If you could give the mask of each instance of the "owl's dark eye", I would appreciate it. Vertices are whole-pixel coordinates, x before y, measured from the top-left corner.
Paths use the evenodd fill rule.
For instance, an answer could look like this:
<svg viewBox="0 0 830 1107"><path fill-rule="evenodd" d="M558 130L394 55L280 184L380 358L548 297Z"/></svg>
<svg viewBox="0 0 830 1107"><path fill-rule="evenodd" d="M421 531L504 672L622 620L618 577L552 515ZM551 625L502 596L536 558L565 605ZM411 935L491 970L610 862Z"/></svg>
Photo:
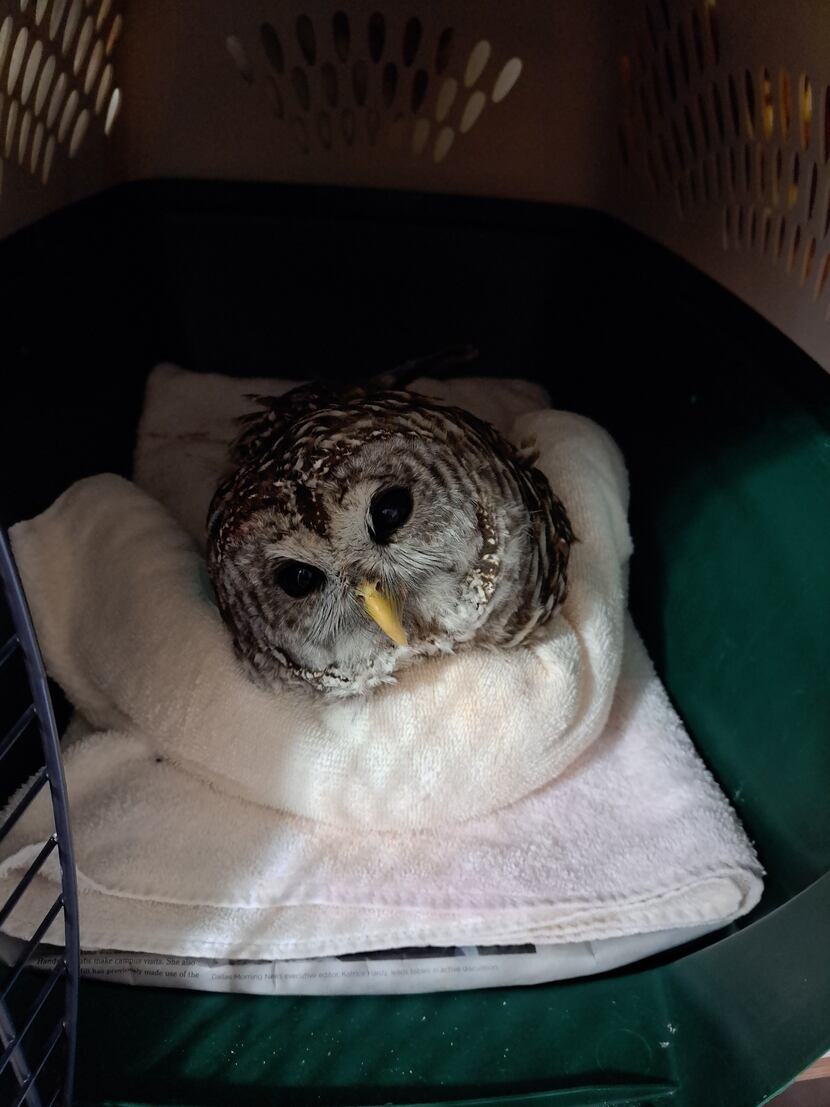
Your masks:
<svg viewBox="0 0 830 1107"><path fill-rule="evenodd" d="M395 486L377 493L372 499L369 511L369 531L373 540L382 544L388 542L392 534L407 521L412 511L413 503L411 494L406 488Z"/></svg>
<svg viewBox="0 0 830 1107"><path fill-rule="evenodd" d="M286 561L281 564L276 573L276 582L291 598L304 598L314 591L321 587L325 579L322 571L313 566L296 561Z"/></svg>

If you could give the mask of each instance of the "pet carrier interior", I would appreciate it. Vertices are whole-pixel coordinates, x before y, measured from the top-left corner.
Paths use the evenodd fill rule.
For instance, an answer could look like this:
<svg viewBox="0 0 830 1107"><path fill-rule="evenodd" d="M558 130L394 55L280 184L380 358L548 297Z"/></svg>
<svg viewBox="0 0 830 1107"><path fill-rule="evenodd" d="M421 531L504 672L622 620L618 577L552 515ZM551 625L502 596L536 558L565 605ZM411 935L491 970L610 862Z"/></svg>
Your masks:
<svg viewBox="0 0 830 1107"><path fill-rule="evenodd" d="M5 526L41 511L76 478L108 470L128 475L145 379L162 358L202 371L342 379L463 340L480 347L482 373L540 380L556 404L607 425L626 455L632 486L632 612L679 713L752 837L767 873L763 902L742 922L697 943L608 974L567 983L421 996L280 998L165 991L80 981L76 1102L163 1105L508 1103L758 1105L830 1046L830 743L830 687L826 672L830 542L830 12L809 0L645 0L566 2L295 0L0 0L0 353L0 509ZM72 1010L71 997L17 1044L2 1025L10 1102L48 1103L54 1091L25 1077ZM2 734L32 700L24 668L3 664ZM40 974L22 971L2 1013L20 1032L44 985ZM3 768L4 798L41 762L34 726ZM55 692L59 725L68 712Z"/></svg>

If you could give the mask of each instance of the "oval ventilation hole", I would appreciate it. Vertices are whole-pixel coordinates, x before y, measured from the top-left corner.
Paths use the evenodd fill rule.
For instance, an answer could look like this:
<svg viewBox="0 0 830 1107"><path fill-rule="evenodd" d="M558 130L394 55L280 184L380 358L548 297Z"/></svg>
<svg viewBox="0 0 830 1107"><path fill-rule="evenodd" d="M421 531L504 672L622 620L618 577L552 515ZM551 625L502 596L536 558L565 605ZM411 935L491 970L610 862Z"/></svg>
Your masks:
<svg viewBox="0 0 830 1107"><path fill-rule="evenodd" d="M435 66L435 70L438 75L442 75L447 69L451 61L454 39L454 30L448 27L444 29L439 37L436 49Z"/></svg>
<svg viewBox="0 0 830 1107"><path fill-rule="evenodd" d="M321 69L321 80L323 96L329 107L333 108L337 107L338 101L338 82L336 69L332 63L325 63Z"/></svg>
<svg viewBox="0 0 830 1107"><path fill-rule="evenodd" d="M823 119L824 126L823 129L823 159L826 164L830 158L830 84L825 90L824 102Z"/></svg>
<svg viewBox="0 0 830 1107"><path fill-rule="evenodd" d="M716 0L706 0L705 6L707 26L712 47L715 63L719 65L720 57L720 43L719 28L716 9Z"/></svg>
<svg viewBox="0 0 830 1107"><path fill-rule="evenodd" d="M811 238L805 248L799 283L803 287L807 282L811 274L817 247L816 238Z"/></svg>
<svg viewBox="0 0 830 1107"><path fill-rule="evenodd" d="M801 229L800 225L796 224L787 257L787 262L786 266L788 274L792 272L795 266L796 257L800 246L801 238Z"/></svg>
<svg viewBox="0 0 830 1107"><path fill-rule="evenodd" d="M686 39L682 22L677 24L677 35L678 55L680 59L681 67L684 83L688 86L690 78L690 73L689 60Z"/></svg>
<svg viewBox="0 0 830 1107"><path fill-rule="evenodd" d="M719 140L721 143L725 141L725 124L722 101L720 91L716 83L712 81L711 90L711 96L714 116Z"/></svg>
<svg viewBox="0 0 830 1107"><path fill-rule="evenodd" d="M830 253L825 254L823 263L819 271L813 294L813 302L816 302L823 294L827 286L828 280L830 277Z"/></svg>
<svg viewBox="0 0 830 1107"><path fill-rule="evenodd" d="M454 132L452 128L448 127L443 127L437 136L433 154L433 159L436 164L444 160L449 152L454 140Z"/></svg>
<svg viewBox="0 0 830 1107"><path fill-rule="evenodd" d="M774 125L774 104L772 80L768 69L764 68L761 73L760 85L761 91L761 119L763 138L768 141L772 136Z"/></svg>
<svg viewBox="0 0 830 1107"><path fill-rule="evenodd" d="M658 39L653 14L649 5L645 5L645 12L646 27L651 45L652 50L656 52L658 48Z"/></svg>
<svg viewBox="0 0 830 1107"><path fill-rule="evenodd" d="M94 108L96 116L100 115L104 105L107 101L113 81L114 73L112 64L108 63L102 74L96 94Z"/></svg>
<svg viewBox="0 0 830 1107"><path fill-rule="evenodd" d="M109 16L112 4L112 0L101 0L96 17L95 26L96 31L100 32L104 25L108 16Z"/></svg>
<svg viewBox="0 0 830 1107"><path fill-rule="evenodd" d="M766 165L766 159L764 147L761 143L758 143L756 149L756 168L757 190L759 199L765 198L767 184Z"/></svg>
<svg viewBox="0 0 830 1107"><path fill-rule="evenodd" d="M384 104L387 109L391 106L394 100L397 89L398 77L398 69L394 62L390 62L385 65L382 75L381 86L382 97Z"/></svg>
<svg viewBox="0 0 830 1107"><path fill-rule="evenodd" d="M729 205L724 205L722 212L721 235L722 248L728 251L731 238L731 213Z"/></svg>
<svg viewBox="0 0 830 1107"><path fill-rule="evenodd" d="M116 121L121 107L121 92L119 88L115 88L110 98L104 122L104 132L106 136L109 136Z"/></svg>
<svg viewBox="0 0 830 1107"><path fill-rule="evenodd" d="M429 120L420 117L417 121L413 130L412 143L412 153L417 156L421 155L426 146L429 137L431 126Z"/></svg>
<svg viewBox="0 0 830 1107"><path fill-rule="evenodd" d="M756 123L756 102L754 81L750 70L746 69L744 76L745 100L745 119L746 133L747 137L751 139L755 137Z"/></svg>
<svg viewBox="0 0 830 1107"><path fill-rule="evenodd" d="M280 120L284 119L285 113L285 107L281 91L275 78L269 74L266 79L266 89L275 116Z"/></svg>
<svg viewBox="0 0 830 1107"><path fill-rule="evenodd" d="M79 97L77 91L73 89L70 93L63 110L58 130L58 141L62 143L65 139L75 116L78 107Z"/></svg>
<svg viewBox="0 0 830 1107"><path fill-rule="evenodd" d="M768 207L764 209L762 224L761 249L765 255L769 251L772 223L772 210Z"/></svg>
<svg viewBox="0 0 830 1107"><path fill-rule="evenodd" d="M53 0L50 17L48 33L51 40L55 39L58 33L67 5L67 0ZM44 164L45 162L45 154L44 156Z"/></svg>
<svg viewBox="0 0 830 1107"><path fill-rule="evenodd" d="M311 66L315 65L317 49L315 32L312 21L307 14L301 14L296 20L296 32L297 40L306 63Z"/></svg>
<svg viewBox="0 0 830 1107"><path fill-rule="evenodd" d="M268 61L278 74L282 75L285 70L285 59L281 41L277 32L271 23L265 22L260 25L260 37L265 54Z"/></svg>
<svg viewBox="0 0 830 1107"><path fill-rule="evenodd" d="M702 93L698 97L698 116L700 124L704 147L707 151L711 151L712 147L712 137L708 114L705 102Z"/></svg>
<svg viewBox="0 0 830 1107"><path fill-rule="evenodd" d="M48 97L55 71L56 65L56 61L54 56L50 55L46 60L41 71L35 94L34 105L34 110L36 115L40 115Z"/></svg>
<svg viewBox="0 0 830 1107"><path fill-rule="evenodd" d="M342 10L335 13L332 20L332 32L335 49L338 59L342 62L346 62L349 56L350 42L350 26L347 14Z"/></svg>
<svg viewBox="0 0 830 1107"><path fill-rule="evenodd" d="M123 17L119 12L116 16L112 24L107 40L105 50L107 57L111 55L119 39L123 28Z"/></svg>
<svg viewBox="0 0 830 1107"><path fill-rule="evenodd" d="M372 61L377 64L380 60L382 56L385 43L386 33L385 19L381 13L375 12L370 17L368 27L368 41L369 53Z"/></svg>
<svg viewBox="0 0 830 1107"><path fill-rule="evenodd" d="M6 57L11 39L13 27L13 20L10 15L5 18L0 26L0 72L2 70Z"/></svg>
<svg viewBox="0 0 830 1107"><path fill-rule="evenodd" d="M423 69L418 69L414 75L412 83L410 110L415 115L421 108L425 100L428 88L428 75L427 71Z"/></svg>
<svg viewBox="0 0 830 1107"><path fill-rule="evenodd" d="M403 144L405 133L406 119L402 113L398 113L394 118L388 132L388 144L390 149L394 151L399 151Z"/></svg>
<svg viewBox="0 0 830 1107"><path fill-rule="evenodd" d="M714 156L715 188L715 194L717 199L721 199L725 197L726 192L724 178L721 152L717 151Z"/></svg>
<svg viewBox="0 0 830 1107"><path fill-rule="evenodd" d="M664 112L664 106L662 90L659 73L656 65L653 65L651 71L653 93L655 102L657 107L658 115L662 116ZM520 59L512 59L517 61ZM521 69L521 61L519 65Z"/></svg>
<svg viewBox="0 0 830 1107"><path fill-rule="evenodd" d="M60 73L54 86L48 107L46 121L48 130L52 128L61 110L68 86L68 79L64 73Z"/></svg>
<svg viewBox="0 0 830 1107"><path fill-rule="evenodd" d="M404 32L402 46L402 56L405 67L411 67L417 56L421 41L422 35L422 25L419 19L413 16L407 22Z"/></svg>
<svg viewBox="0 0 830 1107"><path fill-rule="evenodd" d="M799 80L799 106L800 128L800 138L802 149L805 150L809 147L811 136L813 105L812 85L806 74L802 74Z"/></svg>
<svg viewBox="0 0 830 1107"><path fill-rule="evenodd" d="M435 114L436 120L440 123L446 119L454 103L458 90L458 82L453 78L447 78L443 82L438 95Z"/></svg>
<svg viewBox="0 0 830 1107"><path fill-rule="evenodd" d="M791 176L787 194L787 205L788 209L792 209L796 204L798 199L800 172L800 163L799 154L795 151L792 160Z"/></svg>
<svg viewBox="0 0 830 1107"><path fill-rule="evenodd" d="M380 128L380 114L376 109L368 108L366 115L366 125L368 138L371 145L375 144Z"/></svg>
<svg viewBox="0 0 830 1107"><path fill-rule="evenodd" d="M697 142L694 125L692 119L691 113L688 105L685 105L683 110L689 146L692 152L693 158L697 156Z"/></svg>
<svg viewBox="0 0 830 1107"><path fill-rule="evenodd" d="M83 67L94 33L94 22L92 17L88 16L83 25L78 38L73 61L73 74L78 75Z"/></svg>
<svg viewBox="0 0 830 1107"><path fill-rule="evenodd" d="M772 177L772 199L775 206L780 202L781 194L781 188L783 176L783 155L780 146L776 151L774 170Z"/></svg>
<svg viewBox="0 0 830 1107"><path fill-rule="evenodd" d="M17 156L19 165L23 166L25 161L28 143L33 117L31 111L27 110L23 115L21 119L18 142L18 149Z"/></svg>
<svg viewBox="0 0 830 1107"><path fill-rule="evenodd" d="M675 188L675 204L678 217L682 221L685 217L685 211L684 178L680 177L676 183Z"/></svg>
<svg viewBox="0 0 830 1107"><path fill-rule="evenodd" d="M17 100L13 100L9 103L6 124L4 152L6 158L10 158L13 150L19 110L19 106Z"/></svg>
<svg viewBox="0 0 830 1107"><path fill-rule="evenodd" d="M499 103L506 98L518 80L522 70L523 64L520 58L514 57L505 64L497 77L493 87L492 96L493 103ZM655 94L658 98L658 108L662 111L662 107L659 103L659 91L655 90Z"/></svg>
<svg viewBox="0 0 830 1107"><path fill-rule="evenodd" d="M36 0L34 17L36 26L40 26L44 15L48 7L49 0ZM22 3L21 5L21 11L24 10Z"/></svg>
<svg viewBox="0 0 830 1107"><path fill-rule="evenodd" d="M91 91L97 80L104 60L104 45L102 41L98 40L93 48L84 81L84 91L87 96L90 95Z"/></svg>
<svg viewBox="0 0 830 1107"><path fill-rule="evenodd" d="M72 158L76 155L83 141L88 129L90 118L90 114L87 109L83 109L77 119L72 134L69 147L69 157Z"/></svg>
<svg viewBox="0 0 830 1107"><path fill-rule="evenodd" d="M792 113L791 92L789 76L787 70L781 70L779 79L780 95L780 127L782 140L786 142L789 136Z"/></svg>
<svg viewBox="0 0 830 1107"><path fill-rule="evenodd" d="M491 52L491 44L485 40L481 40L474 46L466 65L464 76L464 83L467 88L471 87L477 82L484 70L489 60ZM436 140L436 150L438 147L438 140ZM442 158L447 155L443 153Z"/></svg>
<svg viewBox="0 0 830 1107"><path fill-rule="evenodd" d="M810 178L810 186L808 196L807 220L812 219L815 207L818 185L818 166L813 162Z"/></svg>
<svg viewBox="0 0 830 1107"><path fill-rule="evenodd" d="M366 103L368 88L368 67L366 61L357 61L352 68L352 83L354 99L357 106L362 106Z"/></svg>
<svg viewBox="0 0 830 1107"><path fill-rule="evenodd" d="M671 101L676 103L677 99L677 83L673 60L668 45L666 45L663 52L664 70Z"/></svg>
<svg viewBox="0 0 830 1107"><path fill-rule="evenodd" d="M356 129L354 112L348 108L341 113L341 130L344 141L347 146L352 146L355 139Z"/></svg>
<svg viewBox="0 0 830 1107"><path fill-rule="evenodd" d="M744 212L742 206L737 206L735 216L734 224L735 236L734 240L736 248L741 249L743 245L744 235Z"/></svg>
<svg viewBox="0 0 830 1107"><path fill-rule="evenodd" d="M37 173L38 165L45 135L45 128L42 121L38 121L33 135L30 158L29 167L30 172L34 175Z"/></svg>
<svg viewBox="0 0 830 1107"><path fill-rule="evenodd" d="M697 206L701 203L698 191L698 183L695 169L693 167L688 174L688 181L690 198L692 206Z"/></svg>
<svg viewBox="0 0 830 1107"><path fill-rule="evenodd" d="M670 124L674 148L678 166L681 173L685 168L685 154L676 120L672 117Z"/></svg>
<svg viewBox="0 0 830 1107"><path fill-rule="evenodd" d="M730 146L728 151L730 192L733 196L737 194L737 175L736 156L734 147Z"/></svg>
<svg viewBox="0 0 830 1107"><path fill-rule="evenodd" d="M459 126L460 132L465 134L470 131L478 119L486 103L486 94L480 90L476 90L470 96L464 108Z"/></svg>
<svg viewBox="0 0 830 1107"><path fill-rule="evenodd" d="M33 89L43 55L43 46L41 40L36 40L33 45L28 57L24 71L21 89L21 101L24 105L27 103Z"/></svg>
<svg viewBox="0 0 830 1107"><path fill-rule="evenodd" d="M673 170L664 136L661 132L658 136L658 146L660 153L665 175L667 180L671 181L673 174Z"/></svg>
<svg viewBox="0 0 830 1107"><path fill-rule="evenodd" d="M295 67L291 73L291 80L297 101L304 111L308 111L310 107L310 90L306 71L300 67Z"/></svg>
<svg viewBox="0 0 830 1107"><path fill-rule="evenodd" d="M7 89L9 96L13 94L23 65L29 36L27 28L23 26L19 31L11 52L7 77Z"/></svg>
<svg viewBox="0 0 830 1107"><path fill-rule="evenodd" d="M307 126L305 120L300 117L296 117L293 122L293 130L296 142L301 152L308 154L309 150L308 135Z"/></svg>
<svg viewBox="0 0 830 1107"><path fill-rule="evenodd" d="M652 122L651 113L645 86L641 84L639 87L639 98L642 117L644 121L647 133L650 137L652 133Z"/></svg>
<svg viewBox="0 0 830 1107"><path fill-rule="evenodd" d="M322 112L318 114L317 124L318 122L318 133L320 141L325 150L330 150L332 147L332 132L331 119L328 113Z"/></svg>
<svg viewBox="0 0 830 1107"><path fill-rule="evenodd" d="M733 136L736 139L740 138L740 113L738 97L735 81L733 76L729 75L727 84Z"/></svg>
<svg viewBox="0 0 830 1107"><path fill-rule="evenodd" d="M754 190L753 174L754 164L754 146L751 142L747 142L744 147L744 155L743 159L744 171L744 183L745 191L751 194Z"/></svg>
<svg viewBox="0 0 830 1107"><path fill-rule="evenodd" d="M785 217L781 216L779 223L776 242L775 258L776 262L781 260L783 252L787 228L787 222Z"/></svg>
<svg viewBox="0 0 830 1107"><path fill-rule="evenodd" d="M226 46L228 53L242 77L249 83L253 82L254 75L253 68L251 64L247 53L240 39L235 35L229 35L226 39Z"/></svg>
<svg viewBox="0 0 830 1107"><path fill-rule="evenodd" d="M756 243L757 221L757 216L756 209L750 206L748 218L748 244L749 248L754 248Z"/></svg>
<svg viewBox="0 0 830 1107"><path fill-rule="evenodd" d="M82 0L72 0L67 16L63 36L61 50L64 55L67 54L72 44L82 16Z"/></svg>
<svg viewBox="0 0 830 1107"><path fill-rule="evenodd" d="M700 18L696 9L693 9L691 18L692 28L692 34L698 71L702 73L705 67L705 56L703 35Z"/></svg>
<svg viewBox="0 0 830 1107"><path fill-rule="evenodd" d="M41 175L41 180L43 185L47 184L50 174L56 148L56 139L54 135L50 135L47 140L46 147L44 153Z"/></svg>

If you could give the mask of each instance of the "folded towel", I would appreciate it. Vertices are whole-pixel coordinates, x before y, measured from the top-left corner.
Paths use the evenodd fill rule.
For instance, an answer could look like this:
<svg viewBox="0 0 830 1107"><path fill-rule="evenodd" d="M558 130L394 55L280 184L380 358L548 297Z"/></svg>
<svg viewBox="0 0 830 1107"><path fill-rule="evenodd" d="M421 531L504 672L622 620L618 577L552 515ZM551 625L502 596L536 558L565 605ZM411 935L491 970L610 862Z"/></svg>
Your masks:
<svg viewBox="0 0 830 1107"><path fill-rule="evenodd" d="M622 467L607 435L577 417L544 411L518 418L522 437L535 428L549 472L581 531L571 606L551 626L551 658L528 652L533 665L511 689L502 656L469 654L417 665L395 685L330 717L317 697L298 689L293 717L276 696L250 686L235 666L192 545L168 513L126 481L106 476L79 483L40 518L17 528L12 536L48 665L98 732L78 740L65 753L81 893L82 944L85 948L141 950L185 956L282 958L333 955L379 947L585 941L670 928L719 926L752 908L761 894L761 869L733 812L692 748L624 611L624 566L628 551ZM461 738L444 761L439 742L425 756L408 736L400 756L378 769L377 750L391 747L397 698L441 724L430 689L447 668L471 665L451 689L461 695L472 678L487 712L471 711ZM4 842L0 871L0 895L8 891L51 830L46 803L37 801ZM144 442L158 458L186 447L207 488L208 451L221 463L221 450L188 421L184 399L176 422L153 438L149 409L143 424ZM515 725L553 673L558 678L550 710L571 712L540 740ZM25 936L53 888L56 872L47 867L4 925L9 934ZM434 828L431 798L437 790L460 823ZM167 382L204 399L207 383L167 372ZM453 805L441 773L452 773L462 801ZM510 741L535 761L522 769ZM250 391L252 382L233 382L221 388ZM384 801L383 787L409 793ZM491 685L477 668L497 667ZM581 726L578 756L568 743ZM592 637L591 622L611 630ZM506 791L490 775L509 778Z"/></svg>

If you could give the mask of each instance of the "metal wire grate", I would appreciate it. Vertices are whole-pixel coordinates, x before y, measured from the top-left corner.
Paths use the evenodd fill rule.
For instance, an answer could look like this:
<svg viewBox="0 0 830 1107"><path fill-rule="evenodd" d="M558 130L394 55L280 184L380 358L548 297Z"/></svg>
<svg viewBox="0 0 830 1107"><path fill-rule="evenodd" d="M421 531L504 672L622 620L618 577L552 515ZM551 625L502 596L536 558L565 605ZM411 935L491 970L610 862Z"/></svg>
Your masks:
<svg viewBox="0 0 830 1107"><path fill-rule="evenodd" d="M0 644L0 671L20 658L26 673L29 701L0 740L0 763L21 743L32 742L35 728L39 734L43 762L6 811L0 829L0 843L37 795L48 785L51 795L55 829L0 910L1 928L49 857L57 850L61 873L61 889L40 923L0 978L0 1079L12 1081L0 1087L10 1090L9 1107L48 1107L59 1103L69 1107L72 1101L78 996L79 960L78 907L75 869L60 745L45 672L22 585L5 532L0 529L0 583L11 620L12 634ZM64 955L22 1009L15 993L20 989L25 970L48 931L62 912L64 929ZM49 1000L62 987L63 1001L51 1025L41 1026Z"/></svg>

